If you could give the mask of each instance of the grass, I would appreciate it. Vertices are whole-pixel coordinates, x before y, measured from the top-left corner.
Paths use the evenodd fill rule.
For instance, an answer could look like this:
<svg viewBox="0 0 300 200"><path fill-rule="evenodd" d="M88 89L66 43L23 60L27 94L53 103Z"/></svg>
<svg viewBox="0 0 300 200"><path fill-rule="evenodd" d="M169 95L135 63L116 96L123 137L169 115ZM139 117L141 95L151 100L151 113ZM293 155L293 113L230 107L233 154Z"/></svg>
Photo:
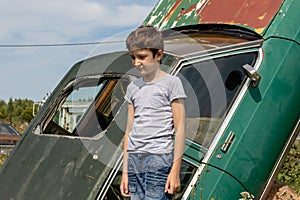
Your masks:
<svg viewBox="0 0 300 200"><path fill-rule="evenodd" d="M291 148L289 153L286 158L285 162L284 162L282 167L277 177L277 180L293 189L299 194L300 194L300 140L296 140L292 147Z"/></svg>

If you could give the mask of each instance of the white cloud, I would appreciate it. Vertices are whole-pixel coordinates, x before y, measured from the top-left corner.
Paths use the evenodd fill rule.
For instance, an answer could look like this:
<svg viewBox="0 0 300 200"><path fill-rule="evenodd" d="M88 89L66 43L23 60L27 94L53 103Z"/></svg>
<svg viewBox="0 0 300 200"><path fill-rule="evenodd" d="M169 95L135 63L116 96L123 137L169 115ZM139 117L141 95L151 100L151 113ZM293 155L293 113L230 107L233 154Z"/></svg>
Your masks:
<svg viewBox="0 0 300 200"><path fill-rule="evenodd" d="M141 24L153 7L157 0L111 0L109 1L99 0L9 0L0 0L0 45L7 44L35 44L89 42L102 41L106 37L115 35L119 32L135 27ZM45 94L51 92L65 74L75 62L83 59L91 53L95 53L96 51L93 46L70 46L66 47L50 47L28 48L0 48L0 99L8 100L10 97L17 98L28 98L36 101L41 99ZM97 51L108 47L104 46L97 47Z"/></svg>
<svg viewBox="0 0 300 200"><path fill-rule="evenodd" d="M113 27L123 27L136 25L141 23L152 8L152 6L144 6L135 4L119 5L112 5L107 2L99 2L83 0L55 0L39 1L31 0L21 1L13 0L9 1L0 1L0 21L1 27L0 38L0 42L46 42L60 42L68 39L84 37L92 32Z"/></svg>

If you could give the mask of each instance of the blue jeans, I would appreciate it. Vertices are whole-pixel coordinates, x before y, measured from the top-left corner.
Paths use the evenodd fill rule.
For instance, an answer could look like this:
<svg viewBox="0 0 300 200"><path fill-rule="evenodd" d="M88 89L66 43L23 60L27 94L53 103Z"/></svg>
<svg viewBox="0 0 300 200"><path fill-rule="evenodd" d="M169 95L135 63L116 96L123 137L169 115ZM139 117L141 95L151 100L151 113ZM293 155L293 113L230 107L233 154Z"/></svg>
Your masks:
<svg viewBox="0 0 300 200"><path fill-rule="evenodd" d="M172 198L171 195L164 192L165 188L165 184L171 168L173 161L173 153L163 154L159 154L137 153L129 153L128 160L128 169L129 189L131 197L130 200L168 200Z"/></svg>

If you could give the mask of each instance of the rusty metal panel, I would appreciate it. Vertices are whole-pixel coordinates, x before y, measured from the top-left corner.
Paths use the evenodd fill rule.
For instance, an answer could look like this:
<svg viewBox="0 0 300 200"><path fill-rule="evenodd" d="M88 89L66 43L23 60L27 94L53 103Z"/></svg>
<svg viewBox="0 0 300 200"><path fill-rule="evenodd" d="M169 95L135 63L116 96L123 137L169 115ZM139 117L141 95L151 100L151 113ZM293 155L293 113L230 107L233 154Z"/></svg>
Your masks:
<svg viewBox="0 0 300 200"><path fill-rule="evenodd" d="M261 34L271 21L278 11L284 0L208 0L191 0L187 1L179 0L160 0L153 10L147 18L144 23L153 25L161 29L165 29L185 25L209 23L228 24L235 24L249 28L260 34Z"/></svg>
<svg viewBox="0 0 300 200"><path fill-rule="evenodd" d="M200 19L199 23L213 23L218 22L216 23L233 24L238 24L249 27L253 29L258 33L262 33L263 31L270 22L282 4L283 0L225 0L223 1L210 1L203 9L200 14Z"/></svg>

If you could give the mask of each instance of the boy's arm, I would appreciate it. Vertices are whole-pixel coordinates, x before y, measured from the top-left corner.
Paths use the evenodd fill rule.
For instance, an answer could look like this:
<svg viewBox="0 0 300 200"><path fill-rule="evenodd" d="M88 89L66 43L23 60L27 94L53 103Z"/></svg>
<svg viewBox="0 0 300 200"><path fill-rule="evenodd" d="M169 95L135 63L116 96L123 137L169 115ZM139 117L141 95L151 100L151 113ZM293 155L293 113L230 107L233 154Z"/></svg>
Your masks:
<svg viewBox="0 0 300 200"><path fill-rule="evenodd" d="M174 194L175 192L179 192L180 188L180 171L183 153L184 152L185 140L185 112L184 103L183 99L176 99L171 102L173 117L175 131L174 152L174 159L173 163L172 168L168 177L167 182L165 188L165 192L167 192L170 194Z"/></svg>
<svg viewBox="0 0 300 200"><path fill-rule="evenodd" d="M128 168L127 170L128 163L127 165L128 155L127 151L128 143L128 135L132 128L134 116L134 108L132 104L128 104L128 110L127 125L124 137L123 150L124 150L123 159L123 165L122 178L120 186L120 189L122 196L126 197L130 197L130 195L128 185Z"/></svg>

